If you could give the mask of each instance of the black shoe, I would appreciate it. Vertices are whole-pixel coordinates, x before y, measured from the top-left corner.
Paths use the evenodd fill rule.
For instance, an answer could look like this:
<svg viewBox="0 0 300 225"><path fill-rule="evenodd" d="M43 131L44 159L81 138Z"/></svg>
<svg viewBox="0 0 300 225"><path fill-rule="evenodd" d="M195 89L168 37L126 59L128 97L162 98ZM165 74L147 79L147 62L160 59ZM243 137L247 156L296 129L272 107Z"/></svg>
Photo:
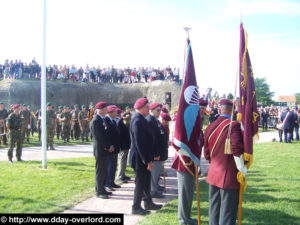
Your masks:
<svg viewBox="0 0 300 225"><path fill-rule="evenodd" d="M105 191L110 192L111 192L116 190L111 187L105 187Z"/></svg>
<svg viewBox="0 0 300 225"><path fill-rule="evenodd" d="M156 204L152 202L149 203L145 202L144 201L144 206L145 210L157 210L162 208L162 205L160 204Z"/></svg>
<svg viewBox="0 0 300 225"><path fill-rule="evenodd" d="M164 198L165 197L162 193L158 192L155 192L157 193L151 194L152 199L153 198Z"/></svg>
<svg viewBox="0 0 300 225"><path fill-rule="evenodd" d="M103 199L107 199L110 197L108 195L104 194L97 194L96 196L99 198Z"/></svg>
<svg viewBox="0 0 300 225"><path fill-rule="evenodd" d="M18 158L17 161L22 162L23 162L25 161L20 158Z"/></svg>
<svg viewBox="0 0 300 225"><path fill-rule="evenodd" d="M55 150L55 149L52 144L50 147L50 150Z"/></svg>
<svg viewBox="0 0 300 225"><path fill-rule="evenodd" d="M117 179L117 182L120 183L128 183L128 180L124 179Z"/></svg>
<svg viewBox="0 0 300 225"><path fill-rule="evenodd" d="M116 184L111 185L112 188L121 188L121 186Z"/></svg>
<svg viewBox="0 0 300 225"><path fill-rule="evenodd" d="M137 209L132 209L132 214L142 215L146 215L152 213L149 211L145 210L141 208Z"/></svg>
<svg viewBox="0 0 300 225"><path fill-rule="evenodd" d="M109 192L105 190L104 194L107 195L112 195L112 192Z"/></svg>
<svg viewBox="0 0 300 225"><path fill-rule="evenodd" d="M158 188L159 191L164 191L164 187L159 185Z"/></svg>
<svg viewBox="0 0 300 225"><path fill-rule="evenodd" d="M128 180L132 179L131 178L131 177L125 175L124 174L123 179Z"/></svg>
<svg viewBox="0 0 300 225"><path fill-rule="evenodd" d="M10 164L14 163L13 162L12 159L9 159L8 162Z"/></svg>

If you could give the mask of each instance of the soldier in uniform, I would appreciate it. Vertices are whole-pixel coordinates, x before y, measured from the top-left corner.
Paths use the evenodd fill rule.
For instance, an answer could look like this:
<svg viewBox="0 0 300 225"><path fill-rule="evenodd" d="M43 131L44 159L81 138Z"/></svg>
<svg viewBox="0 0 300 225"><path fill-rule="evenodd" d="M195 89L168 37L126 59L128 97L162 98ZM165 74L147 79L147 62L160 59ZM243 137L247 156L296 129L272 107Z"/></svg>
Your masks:
<svg viewBox="0 0 300 225"><path fill-rule="evenodd" d="M61 121L62 125L62 137L64 141L64 143L69 142L70 136L71 123L71 119L72 115L71 114L68 106L64 106L64 110L62 114L60 115L59 120Z"/></svg>
<svg viewBox="0 0 300 225"><path fill-rule="evenodd" d="M2 140L3 140L3 144L6 145L7 145L7 140L6 131L7 133L6 126L6 121L8 117L8 115L9 115L7 111L4 107L4 105L1 101L0 104L0 136L1 134L0 139L0 145Z"/></svg>
<svg viewBox="0 0 300 225"><path fill-rule="evenodd" d="M108 154L114 151L114 146L113 146L111 138L108 133L108 126L105 118L107 111L107 102L98 102L95 107L97 115L93 117L93 119L91 122L91 129L93 137L93 153L96 160L95 171L95 186L96 196L100 198L107 199L109 195L113 192L107 192L104 187L105 181L107 177Z"/></svg>
<svg viewBox="0 0 300 225"><path fill-rule="evenodd" d="M61 123L59 119L60 115L62 114L63 108L61 105L59 106L58 107L58 111L55 112L56 118L56 137L58 141L59 139L59 138L61 135Z"/></svg>
<svg viewBox="0 0 300 225"><path fill-rule="evenodd" d="M55 112L51 109L53 109L52 103L48 102L47 104L46 117L47 137L47 150L49 145L50 146L50 150L55 150L54 145L53 147L54 142L54 138L56 126L56 117Z"/></svg>
<svg viewBox="0 0 300 225"><path fill-rule="evenodd" d="M80 134L80 128L78 119L79 111L80 113L79 108L77 104L75 105L74 106L74 110L71 111L72 118L71 121L71 136L72 140L74 136L75 140L79 140Z"/></svg>
<svg viewBox="0 0 300 225"><path fill-rule="evenodd" d="M146 215L151 212L147 210L156 210L161 208L163 206L153 203L152 198L150 193L151 185L151 174L150 172L153 168L153 139L151 129L146 119L149 113L149 108L148 99L144 98L139 98L134 105L136 112L133 117L130 126L130 130L131 146L129 156L129 162L131 166L134 170L136 175L135 182L135 186L133 203L132 208L132 214ZM144 210L141 206L142 197L144 201Z"/></svg>
<svg viewBox="0 0 300 225"><path fill-rule="evenodd" d="M79 112L78 119L80 127L81 132L81 136L82 142L84 142L84 138L87 140L85 141L89 141L88 137L89 135L89 112L85 109L88 108L84 105L82 105L82 110L83 111Z"/></svg>
<svg viewBox="0 0 300 225"><path fill-rule="evenodd" d="M38 138L40 142L41 140L41 118L42 120L41 114L41 110L39 109L35 114L35 119L37 120L37 124Z"/></svg>
<svg viewBox="0 0 300 225"><path fill-rule="evenodd" d="M160 123L158 120L160 116L162 105L158 103L151 103L150 106L150 113L147 117L147 120L151 129L152 133L153 141L153 147L154 155L153 153L154 161L153 160L154 167L152 171L151 169L151 194L152 198L160 198L164 197L162 193L158 188L158 184L160 175L160 173L162 170L162 162L160 159L161 155L163 151L162 147L163 145L163 136Z"/></svg>
<svg viewBox="0 0 300 225"><path fill-rule="evenodd" d="M56 116L56 131L57 139L59 140L60 137L62 132L62 125L59 119L59 118L62 113L63 108L64 107L60 106L58 107L58 111L55 112Z"/></svg>
<svg viewBox="0 0 300 225"><path fill-rule="evenodd" d="M22 139L21 132L22 120L20 114L20 105L18 104L12 105L13 113L10 114L7 121L7 127L9 131L10 136L8 153L8 157L9 163L12 163L13 153L14 146L17 145L16 152L17 161L24 161L21 159L22 153Z"/></svg>
<svg viewBox="0 0 300 225"><path fill-rule="evenodd" d="M116 188L120 188L122 186L117 185L115 182L115 176L117 164L117 157L119 152L120 146L120 136L115 119L116 119L117 112L117 108L115 105L111 105L107 107L107 115L105 119L108 126L108 135L109 135L111 139L111 143L114 147L114 151L108 154L107 176L105 184L105 187L106 191L113 191L115 187Z"/></svg>
<svg viewBox="0 0 300 225"><path fill-rule="evenodd" d="M20 114L22 120L22 124L21 133L23 141L24 143L25 138L25 136L26 134L27 144L29 144L29 138L31 126L32 121L31 112L27 109L27 105L25 104L23 104L23 108Z"/></svg>
<svg viewBox="0 0 300 225"><path fill-rule="evenodd" d="M14 110L12 108L14 104L12 104L11 103L10 108L8 111L8 115L11 115L9 114L13 113Z"/></svg>
<svg viewBox="0 0 300 225"><path fill-rule="evenodd" d="M231 100L223 99L219 102L221 113L217 120L212 123L207 127L205 132L204 153L205 158L209 161L210 165L207 177L207 182L209 185L209 224L213 225L222 224L235 225L236 221L239 197L239 184L237 180L237 175L238 171L242 172L244 177L248 170L244 164L243 152L244 154L242 131L238 122L231 120L231 116L233 108L233 104ZM230 142L231 146L231 154L225 154L225 143L228 133L230 122L231 124Z"/></svg>
<svg viewBox="0 0 300 225"><path fill-rule="evenodd" d="M198 224L196 219L191 218L191 211L193 196L195 188L195 166L191 158L183 155L180 155L176 153L172 167L173 169L177 170L178 186L178 217L180 224L189 224L194 225ZM200 144L199 148L191 149L193 154L200 159L201 155L202 148L204 141L203 137L203 133L201 130L200 139ZM200 110L199 110L201 121L204 116L206 109L208 103L205 100L201 99L199 100Z"/></svg>

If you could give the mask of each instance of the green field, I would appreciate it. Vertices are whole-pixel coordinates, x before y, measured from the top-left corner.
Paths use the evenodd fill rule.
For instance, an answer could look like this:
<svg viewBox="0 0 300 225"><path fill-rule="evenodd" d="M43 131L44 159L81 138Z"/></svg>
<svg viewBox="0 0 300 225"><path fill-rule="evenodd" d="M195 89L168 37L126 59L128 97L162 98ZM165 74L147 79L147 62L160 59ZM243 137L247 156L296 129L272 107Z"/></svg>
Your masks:
<svg viewBox="0 0 300 225"><path fill-rule="evenodd" d="M264 225L285 225L300 224L300 143L287 144L275 142L275 143L256 144L254 147L254 162L247 175L248 181L248 187L243 197L243 225L255 225L259 224ZM177 213L177 206L178 204L177 199L170 202L157 213L146 216L139 224L143 225L178 224ZM206 182L200 182L200 188L201 224L208 224L208 186ZM195 195L192 214L193 218L197 218L197 212L196 193Z"/></svg>
<svg viewBox="0 0 300 225"><path fill-rule="evenodd" d="M12 164L8 164L7 162L0 162L0 213L51 213L60 212L71 207L84 200L95 195L94 186L95 166L95 162L94 158L91 157L87 158L65 159L48 160L47 164L48 168L45 170L41 169L41 161L34 161L16 162ZM126 174L130 176L134 175L132 170L128 167Z"/></svg>

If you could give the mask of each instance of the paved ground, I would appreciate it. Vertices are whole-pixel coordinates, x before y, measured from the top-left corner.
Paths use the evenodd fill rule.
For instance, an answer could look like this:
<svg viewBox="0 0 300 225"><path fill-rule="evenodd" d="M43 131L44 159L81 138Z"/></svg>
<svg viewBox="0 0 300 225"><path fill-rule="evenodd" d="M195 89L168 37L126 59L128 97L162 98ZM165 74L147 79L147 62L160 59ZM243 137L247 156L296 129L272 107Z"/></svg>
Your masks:
<svg viewBox="0 0 300 225"><path fill-rule="evenodd" d="M139 223L137 222L144 218L141 216L131 215L131 207L133 199L134 182L132 179L129 183L125 184L118 190L114 191L112 197L106 200L93 197L86 200L63 212L64 213L124 213L124 224L132 225ZM92 149L92 145L75 145L71 146L55 146L56 150L54 151L47 151L47 159L69 158L88 157L93 157ZM169 148L169 158L165 165L165 169L167 174L166 181L166 186L167 190L165 194L166 197L161 199L154 199L154 202L164 204L177 197L177 185L176 172L172 169L170 167L172 163L175 152L173 148ZM29 147L23 149L23 154L22 158L25 160L41 160L42 156L41 151L41 147ZM260 138L259 143L272 141L276 137L278 141L277 131L268 132L260 133ZM202 156L201 163L202 174L206 174L208 170L208 163ZM7 148L0 148L0 161L7 161ZM163 185L162 179L160 184ZM204 180L203 176L200 180Z"/></svg>

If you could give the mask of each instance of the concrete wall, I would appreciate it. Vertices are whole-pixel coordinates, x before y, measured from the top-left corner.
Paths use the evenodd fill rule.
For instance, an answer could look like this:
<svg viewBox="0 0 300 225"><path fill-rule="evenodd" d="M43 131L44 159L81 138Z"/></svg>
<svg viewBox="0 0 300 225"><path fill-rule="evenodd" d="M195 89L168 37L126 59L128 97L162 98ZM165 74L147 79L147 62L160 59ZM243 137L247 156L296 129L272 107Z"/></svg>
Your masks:
<svg viewBox="0 0 300 225"><path fill-rule="evenodd" d="M132 105L139 98L146 96L152 102L163 102L165 98L165 93L170 92L172 100L172 108L178 105L179 101L181 87L176 82L160 81L155 81L149 84L105 84L101 85L97 84L75 83L69 81L65 83L58 81L47 81L47 100L53 103L55 107L59 105L67 105L71 106L75 104L83 105L82 104L88 105L97 103L99 101L106 101L110 104L116 104L121 106ZM0 82L0 99L5 105L7 109L10 104L29 104L34 111L40 108L40 81L24 80L6 80Z"/></svg>

